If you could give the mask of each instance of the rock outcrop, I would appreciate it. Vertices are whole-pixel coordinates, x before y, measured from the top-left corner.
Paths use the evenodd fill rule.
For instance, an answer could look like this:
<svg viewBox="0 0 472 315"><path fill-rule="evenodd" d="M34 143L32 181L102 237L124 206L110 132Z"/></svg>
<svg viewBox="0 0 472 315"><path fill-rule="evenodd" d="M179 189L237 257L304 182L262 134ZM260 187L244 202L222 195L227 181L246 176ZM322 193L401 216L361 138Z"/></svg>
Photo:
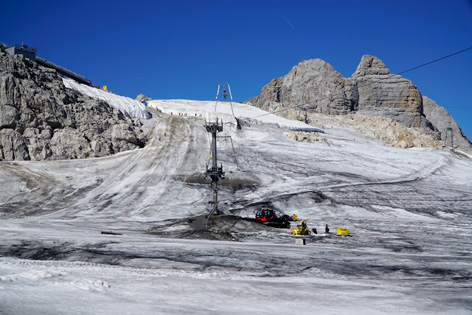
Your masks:
<svg viewBox="0 0 472 315"><path fill-rule="evenodd" d="M284 77L274 79L262 89L260 96L253 98L248 101L257 106L266 109L270 102L276 102L281 103L286 106L298 106L303 105L303 109L312 112L331 114L345 114L357 110L358 102L357 88L351 79L346 79L329 64L321 59L314 59L301 62L296 66Z"/></svg>
<svg viewBox="0 0 472 315"><path fill-rule="evenodd" d="M139 94L136 98L136 100L142 103L143 102L147 102L151 100L152 100L152 99L148 97L143 94Z"/></svg>
<svg viewBox="0 0 472 315"><path fill-rule="evenodd" d="M327 138L311 132L296 131L287 135L287 138L296 141L306 143L311 143L318 142L325 143L333 146L333 142L327 139Z"/></svg>
<svg viewBox="0 0 472 315"><path fill-rule="evenodd" d="M440 106L434 101L423 95L423 110L426 117L437 129L440 133L441 140L442 140L449 146L457 148L458 147L472 152L472 144L452 117L445 108Z"/></svg>
<svg viewBox="0 0 472 315"><path fill-rule="evenodd" d="M398 75L392 75L379 58L372 56L364 55L356 71L351 77L356 83L358 89L359 101L359 105L358 112L368 115L387 117L397 121L408 127L433 129L432 125L427 121L423 113L422 95L417 87L410 81Z"/></svg>
<svg viewBox="0 0 472 315"><path fill-rule="evenodd" d="M64 85L60 76L53 70L40 66L36 63L19 55L8 55L0 48L0 160L48 160L82 158L103 156L144 146L147 139L140 129L141 124L139 120L134 120L122 112L112 107L103 101L97 100L68 89Z"/></svg>
<svg viewBox="0 0 472 315"><path fill-rule="evenodd" d="M270 83L263 87L259 96L246 101L265 110L271 111L282 106L313 113L343 115L354 113L390 118L406 127L419 129L425 134L436 139L444 138L444 128L436 126L442 117L433 118L430 114L426 115L423 102L423 98L418 88L410 81L399 75L393 75L380 59L374 56L364 55L361 60L356 70L350 78L345 78L329 64L320 59L302 61L283 77L273 79ZM455 142L462 148L470 151L469 141L462 132L456 129L456 137L463 140ZM448 114L444 119L453 119Z"/></svg>

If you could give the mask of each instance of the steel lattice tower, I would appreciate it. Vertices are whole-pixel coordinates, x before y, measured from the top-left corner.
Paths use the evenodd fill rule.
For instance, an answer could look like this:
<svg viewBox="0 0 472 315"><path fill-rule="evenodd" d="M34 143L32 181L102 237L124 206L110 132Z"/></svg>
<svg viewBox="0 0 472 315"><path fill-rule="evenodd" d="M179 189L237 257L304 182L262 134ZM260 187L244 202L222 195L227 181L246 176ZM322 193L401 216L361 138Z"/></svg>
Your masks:
<svg viewBox="0 0 472 315"><path fill-rule="evenodd" d="M212 161L211 166L207 164L206 176L211 179L211 189L213 196L213 200L209 202L211 204L211 208L209 217L213 214L220 214L218 207L218 193L217 184L219 180L225 178L225 174L223 171L222 163L218 168L217 161L217 133L223 131L223 121L217 118L215 122L209 122L205 123L206 130L212 134L211 153L211 159Z"/></svg>

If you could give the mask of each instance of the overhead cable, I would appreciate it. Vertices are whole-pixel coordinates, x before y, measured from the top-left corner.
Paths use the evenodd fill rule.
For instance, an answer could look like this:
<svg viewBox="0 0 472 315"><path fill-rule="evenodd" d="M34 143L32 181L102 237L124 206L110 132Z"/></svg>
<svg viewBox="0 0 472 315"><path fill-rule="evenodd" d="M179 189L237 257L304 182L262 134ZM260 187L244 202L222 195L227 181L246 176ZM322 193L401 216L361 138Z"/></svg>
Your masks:
<svg viewBox="0 0 472 315"><path fill-rule="evenodd" d="M454 53L443 57L429 62L415 67L398 73L396 74L401 74L417 69L422 67L436 62L450 57L466 51L472 49L472 47L470 47L465 49Z"/></svg>

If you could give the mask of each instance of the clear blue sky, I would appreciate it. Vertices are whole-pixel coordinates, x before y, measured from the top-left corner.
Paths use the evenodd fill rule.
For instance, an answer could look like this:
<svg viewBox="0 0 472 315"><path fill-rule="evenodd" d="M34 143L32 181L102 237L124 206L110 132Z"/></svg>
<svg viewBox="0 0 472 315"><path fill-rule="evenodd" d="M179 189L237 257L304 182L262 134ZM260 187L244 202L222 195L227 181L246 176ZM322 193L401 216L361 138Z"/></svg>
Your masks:
<svg viewBox="0 0 472 315"><path fill-rule="evenodd" d="M275 77L283 76L302 60L320 58L328 62L345 77L351 77L364 53L381 58L392 73L397 73L472 46L472 0L454 0L336 1L258 0L220 1L120 1L50 1L39 1L3 1L0 10L0 41L10 45L23 43L38 49L38 55L87 77L97 85L106 85L116 93L134 98L141 93L156 99L181 98L200 100L214 100L218 83L230 83L235 101L244 101L259 94L262 87ZM417 85L422 93L431 98L450 112L470 139L472 139L472 50L402 75Z"/></svg>

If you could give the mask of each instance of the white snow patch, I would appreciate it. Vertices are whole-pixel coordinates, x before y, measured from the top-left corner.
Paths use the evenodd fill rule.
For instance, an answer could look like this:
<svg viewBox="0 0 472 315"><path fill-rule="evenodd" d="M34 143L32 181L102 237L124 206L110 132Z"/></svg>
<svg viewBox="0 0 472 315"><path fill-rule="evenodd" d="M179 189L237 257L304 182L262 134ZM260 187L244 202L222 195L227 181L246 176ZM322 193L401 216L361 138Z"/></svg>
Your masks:
<svg viewBox="0 0 472 315"><path fill-rule="evenodd" d="M153 100L148 102L148 106L156 108L165 113L176 115L204 117L207 121L213 121L217 118L221 119L225 122L231 122L236 123L235 117L245 120L255 125L264 125L279 128L293 129L295 128L314 129L314 127L299 121L286 119L250 105L241 103L232 103L232 108L230 102L201 101L184 100Z"/></svg>
<svg viewBox="0 0 472 315"><path fill-rule="evenodd" d="M150 116L144 104L136 100L131 99L131 98L114 94L110 92L105 91L98 88L88 86L77 82L71 79L63 78L63 82L67 88L74 90L91 97L105 101L110 105L122 111L127 113L130 117L135 118L149 118Z"/></svg>

